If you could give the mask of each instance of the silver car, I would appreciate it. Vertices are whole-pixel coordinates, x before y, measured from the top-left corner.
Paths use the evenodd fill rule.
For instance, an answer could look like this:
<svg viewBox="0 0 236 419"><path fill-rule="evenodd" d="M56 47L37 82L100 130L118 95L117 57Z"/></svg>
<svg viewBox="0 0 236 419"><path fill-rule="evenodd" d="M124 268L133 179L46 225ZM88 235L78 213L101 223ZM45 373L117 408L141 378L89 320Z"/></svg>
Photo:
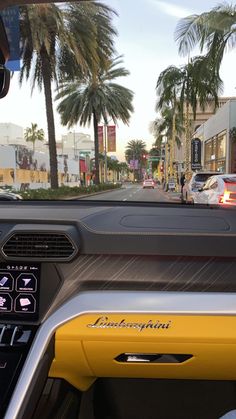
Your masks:
<svg viewBox="0 0 236 419"><path fill-rule="evenodd" d="M187 203L193 203L194 201L194 196L196 192L198 192L199 188L201 188L211 176L223 174L221 172L205 171L201 171L203 172L198 172L194 173L189 181L186 181L183 187L182 194L182 202Z"/></svg>

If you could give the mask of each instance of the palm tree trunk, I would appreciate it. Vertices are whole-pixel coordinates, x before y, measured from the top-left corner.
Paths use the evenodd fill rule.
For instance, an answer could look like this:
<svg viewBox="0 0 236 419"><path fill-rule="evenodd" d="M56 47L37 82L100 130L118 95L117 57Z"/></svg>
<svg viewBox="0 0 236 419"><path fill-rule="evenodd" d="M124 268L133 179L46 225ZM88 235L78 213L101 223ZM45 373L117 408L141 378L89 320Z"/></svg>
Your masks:
<svg viewBox="0 0 236 419"><path fill-rule="evenodd" d="M58 174L57 155L55 135L55 130L54 117L52 97L51 82L51 76L50 78L51 70L51 66L49 58L47 53L45 49L42 49L41 53L42 67L42 72L44 89L46 109L47 120L48 134L49 150L50 168L50 176L51 188L56 189L58 188Z"/></svg>
<svg viewBox="0 0 236 419"><path fill-rule="evenodd" d="M186 171L185 175L187 180L189 179L190 175L190 138L189 119L189 102L187 99L186 103L186 107L185 122L185 148L186 156L185 160L186 164Z"/></svg>
<svg viewBox="0 0 236 419"><path fill-rule="evenodd" d="M93 118L94 134L94 138L95 156L95 184L97 184L97 186L100 182L99 175L99 152L98 133L98 122L95 110L93 108Z"/></svg>

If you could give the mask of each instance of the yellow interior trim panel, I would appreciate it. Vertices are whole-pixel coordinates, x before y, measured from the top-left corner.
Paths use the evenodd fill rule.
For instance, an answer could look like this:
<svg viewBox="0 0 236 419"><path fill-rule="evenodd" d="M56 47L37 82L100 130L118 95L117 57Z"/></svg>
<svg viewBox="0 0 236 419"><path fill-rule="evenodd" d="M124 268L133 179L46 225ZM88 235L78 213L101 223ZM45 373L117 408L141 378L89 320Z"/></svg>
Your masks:
<svg viewBox="0 0 236 419"><path fill-rule="evenodd" d="M232 316L177 315L135 314L94 313L79 316L59 328L56 333L55 342L55 358L50 369L50 376L63 378L81 390L86 390L97 377L124 377L189 379L236 380L236 317Z"/></svg>

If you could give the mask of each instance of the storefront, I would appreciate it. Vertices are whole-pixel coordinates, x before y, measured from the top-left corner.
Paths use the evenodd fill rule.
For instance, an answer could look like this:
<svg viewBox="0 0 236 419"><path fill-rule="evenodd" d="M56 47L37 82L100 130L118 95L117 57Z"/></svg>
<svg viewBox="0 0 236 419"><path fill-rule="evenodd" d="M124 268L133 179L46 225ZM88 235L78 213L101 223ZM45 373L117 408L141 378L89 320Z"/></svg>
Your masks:
<svg viewBox="0 0 236 419"><path fill-rule="evenodd" d="M232 130L236 129L236 100L231 99L219 109L217 110L216 114L211 117L203 124L198 128L194 134L194 138L199 138L202 142L202 164L203 170L217 171L227 173L236 173L236 148L233 143L231 134Z"/></svg>
<svg viewBox="0 0 236 419"><path fill-rule="evenodd" d="M205 155L204 166L205 170L224 172L226 171L226 138L227 138L226 134L226 130L223 131L212 138L205 141L205 148L204 157Z"/></svg>

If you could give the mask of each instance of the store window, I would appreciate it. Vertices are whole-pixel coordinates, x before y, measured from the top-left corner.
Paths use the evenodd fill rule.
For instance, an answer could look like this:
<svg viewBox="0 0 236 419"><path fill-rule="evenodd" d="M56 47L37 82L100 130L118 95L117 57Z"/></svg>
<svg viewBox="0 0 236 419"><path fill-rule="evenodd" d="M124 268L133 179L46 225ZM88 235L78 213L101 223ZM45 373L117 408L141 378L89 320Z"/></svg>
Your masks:
<svg viewBox="0 0 236 419"><path fill-rule="evenodd" d="M225 172L226 168L226 131L225 131L205 142L205 160L204 165L206 170Z"/></svg>
<svg viewBox="0 0 236 419"><path fill-rule="evenodd" d="M219 135L218 137L217 144L217 157L218 159L225 158L226 156L226 134L224 131L224 133Z"/></svg>

